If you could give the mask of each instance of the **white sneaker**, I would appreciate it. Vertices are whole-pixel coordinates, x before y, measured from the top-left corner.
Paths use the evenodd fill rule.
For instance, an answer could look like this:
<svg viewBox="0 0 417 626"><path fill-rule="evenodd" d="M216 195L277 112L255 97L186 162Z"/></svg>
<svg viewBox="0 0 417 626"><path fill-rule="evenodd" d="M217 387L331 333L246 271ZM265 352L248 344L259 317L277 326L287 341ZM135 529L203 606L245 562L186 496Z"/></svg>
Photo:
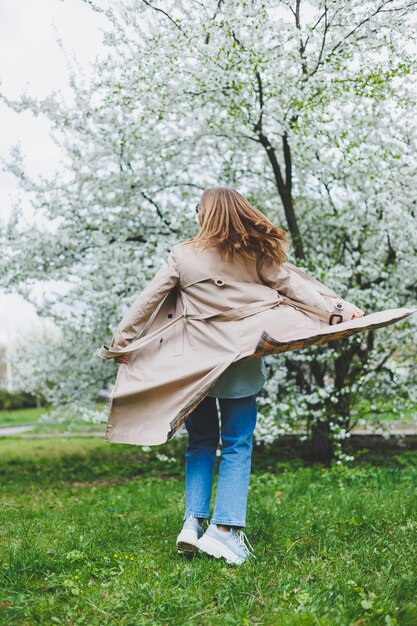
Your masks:
<svg viewBox="0 0 417 626"><path fill-rule="evenodd" d="M248 539L242 530L231 529L228 532L219 530L215 524L210 524L207 530L204 534L197 542L198 549L216 558L224 558L230 564L242 564L250 555L256 558Z"/></svg>
<svg viewBox="0 0 417 626"><path fill-rule="evenodd" d="M203 534L203 529L198 522L198 519L190 515L184 522L183 528L177 538L176 543L179 552L187 556L193 556L197 551L197 541Z"/></svg>

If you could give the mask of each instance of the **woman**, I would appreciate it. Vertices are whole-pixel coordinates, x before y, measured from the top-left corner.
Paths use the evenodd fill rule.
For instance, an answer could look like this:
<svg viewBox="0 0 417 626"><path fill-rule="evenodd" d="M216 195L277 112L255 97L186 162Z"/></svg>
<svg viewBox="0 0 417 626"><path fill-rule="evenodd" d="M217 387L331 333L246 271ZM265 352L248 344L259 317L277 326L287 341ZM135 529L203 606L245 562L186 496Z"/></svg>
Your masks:
<svg viewBox="0 0 417 626"><path fill-rule="evenodd" d="M106 434L107 441L143 445L155 445L167 441L184 422L189 438L186 454L186 505L183 528L177 539L178 550L189 555L198 550L239 565L248 558L250 551L245 542L246 509L251 462L252 436L256 421L256 396L264 382L261 356L337 339L365 329L383 326L412 313L415 309L398 309L365 315L358 307L342 299L333 291L286 260L287 234L274 226L236 190L220 187L205 190L197 207L200 230L197 236L174 246L164 264L122 319L109 346L104 346L97 352L101 358L114 359L121 364L112 395ZM208 518L215 460L220 437L222 448L214 513L207 531L203 533L203 521ZM221 422L219 430L216 398L220 406Z"/></svg>
<svg viewBox="0 0 417 626"><path fill-rule="evenodd" d="M188 433L188 444L185 455L186 465L186 508L183 528L177 539L178 551L191 556L198 549L216 557L221 557L230 563L241 564L251 554L246 536L236 530L246 526L246 510L251 466L252 438L257 416L256 394L262 389L265 379L263 359L257 358L237 364L221 376L206 397L185 420L185 426ZM210 189L205 192L196 208L201 228L193 243L200 243L200 249L215 249L222 260L233 261L240 255L257 267L257 273L262 281L262 267L268 260L278 268L286 258L287 237L284 231L272 225L241 196L232 190ZM210 517L210 504L215 460L220 437L216 398L219 398L221 421L221 455L214 509L210 524L203 535L203 522ZM357 308L353 313L354 317L364 314Z"/></svg>

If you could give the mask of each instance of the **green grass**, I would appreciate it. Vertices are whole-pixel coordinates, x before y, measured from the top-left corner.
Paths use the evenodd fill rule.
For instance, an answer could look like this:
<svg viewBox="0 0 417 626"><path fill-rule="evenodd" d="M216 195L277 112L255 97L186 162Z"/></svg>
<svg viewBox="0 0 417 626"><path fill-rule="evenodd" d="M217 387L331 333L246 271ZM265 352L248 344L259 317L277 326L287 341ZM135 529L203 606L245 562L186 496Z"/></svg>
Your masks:
<svg viewBox="0 0 417 626"><path fill-rule="evenodd" d="M11 410L0 410L0 427L5 428L11 426L18 426L28 424L36 423L40 416L44 411L46 409L40 408L23 408L25 409Z"/></svg>
<svg viewBox="0 0 417 626"><path fill-rule="evenodd" d="M16 410L0 410L0 428L4 428L16 426L22 426L28 424L37 424L34 428L29 431L33 434L58 433L73 431L83 432L100 431L105 429L105 423L97 424L86 422L80 419L75 418L59 422L54 421L38 422L41 416L48 412L48 408L44 407L38 408L28 408ZM95 410L102 410L104 405L96 403Z"/></svg>
<svg viewBox="0 0 417 626"><path fill-rule="evenodd" d="M250 493L247 532L258 558L235 568L203 555L189 562L176 553L175 538L181 526L184 505L182 443L180 439L145 453L140 447L109 444L98 439L75 439L67 440L32 440L4 439L0 441L1 520L0 533L0 625L64 624L176 625L324 625L328 626L373 624L414 626L417 622L416 589L416 492L417 466L412 452L376 460L378 464L363 461L355 467L307 468L298 460L279 458L266 451L255 450ZM158 460L157 453L173 457L173 461Z"/></svg>

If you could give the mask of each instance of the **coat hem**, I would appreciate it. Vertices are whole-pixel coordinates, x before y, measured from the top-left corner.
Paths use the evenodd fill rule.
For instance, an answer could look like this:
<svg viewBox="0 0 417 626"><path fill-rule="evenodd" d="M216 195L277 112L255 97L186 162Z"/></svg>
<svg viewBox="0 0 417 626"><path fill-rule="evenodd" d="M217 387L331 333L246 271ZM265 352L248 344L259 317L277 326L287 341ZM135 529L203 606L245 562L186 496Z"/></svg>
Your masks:
<svg viewBox="0 0 417 626"><path fill-rule="evenodd" d="M167 436L167 440L171 439L174 435L182 426L187 416L204 400L211 388L213 388L221 374L228 368L230 364L234 362L240 353L237 353L226 365L222 370L217 378L209 383L198 392L193 397L170 423L170 430Z"/></svg>

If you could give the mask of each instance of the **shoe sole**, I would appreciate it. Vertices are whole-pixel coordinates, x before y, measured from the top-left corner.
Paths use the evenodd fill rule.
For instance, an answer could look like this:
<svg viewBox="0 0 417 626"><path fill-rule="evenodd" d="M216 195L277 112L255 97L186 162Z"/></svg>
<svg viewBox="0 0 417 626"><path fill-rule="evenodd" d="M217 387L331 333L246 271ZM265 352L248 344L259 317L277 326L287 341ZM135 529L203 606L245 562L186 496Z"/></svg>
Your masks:
<svg viewBox="0 0 417 626"><path fill-rule="evenodd" d="M202 551L213 557L218 558L224 558L228 564L233 564L238 565L242 564L245 560L238 556L231 550L220 541L219 541L214 538L210 538L205 536L205 535L197 541L197 548Z"/></svg>
<svg viewBox="0 0 417 626"><path fill-rule="evenodd" d="M196 539L196 535L191 531L187 530L183 530L178 537L176 543L177 548L179 553L181 553L189 557L194 556L197 552Z"/></svg>
<svg viewBox="0 0 417 626"><path fill-rule="evenodd" d="M188 557L190 557L194 556L197 552L197 548L195 545L182 541L176 543L177 547L179 553L183 554Z"/></svg>

